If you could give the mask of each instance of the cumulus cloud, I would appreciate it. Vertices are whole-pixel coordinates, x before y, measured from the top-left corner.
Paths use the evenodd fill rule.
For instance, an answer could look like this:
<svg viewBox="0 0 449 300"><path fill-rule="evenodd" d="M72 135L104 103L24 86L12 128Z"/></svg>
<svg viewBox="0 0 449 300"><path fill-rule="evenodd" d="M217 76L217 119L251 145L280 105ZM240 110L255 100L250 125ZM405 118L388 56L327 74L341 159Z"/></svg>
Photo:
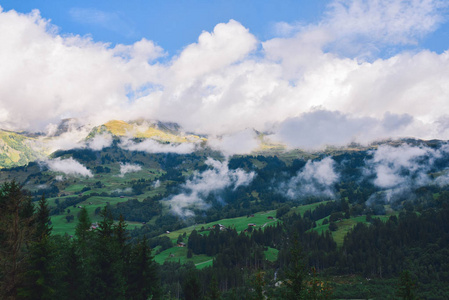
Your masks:
<svg viewBox="0 0 449 300"><path fill-rule="evenodd" d="M309 160L306 164L303 169L299 170L297 174L286 183L281 184L280 190L288 197L292 199L296 199L309 196L319 196L334 197L334 185L338 182L339 176L334 170L335 162L331 157L327 157L319 161L313 161Z"/></svg>
<svg viewBox="0 0 449 300"><path fill-rule="evenodd" d="M390 202L399 199L405 195L409 195L413 197L412 191L417 188L427 185L435 185L446 186L449 182L449 177L446 169L441 173L441 169L447 165L447 158L449 147L447 143L435 148L431 148L423 145L416 146L410 145L403 145L395 147L387 145L382 145L377 149L371 151L373 158L366 161L365 175L373 177L373 184L381 189L385 193L372 195L367 201L368 205L374 201L385 201ZM440 171L437 173L432 173L436 170Z"/></svg>
<svg viewBox="0 0 449 300"><path fill-rule="evenodd" d="M278 128L271 138L285 143L290 147L295 148L299 147L313 150L327 146L344 146L351 142L366 143L378 139L397 137L401 136L413 121L413 117L407 114L401 115L392 114L388 112L380 119L365 117L356 117L336 111L315 110L295 118L290 118L279 124Z"/></svg>
<svg viewBox="0 0 449 300"><path fill-rule="evenodd" d="M124 176L126 173L137 172L143 169L142 168L140 165L125 163L120 163L120 177L124 177Z"/></svg>
<svg viewBox="0 0 449 300"><path fill-rule="evenodd" d="M104 148L111 146L111 145L113 141L112 135L107 133L102 133L104 134L99 134L95 135L92 139L87 142L87 147L93 150L98 151L102 150Z"/></svg>
<svg viewBox="0 0 449 300"><path fill-rule="evenodd" d="M95 42L91 38L58 34L58 29L36 11L26 14L9 11L0 11L0 127L13 130L22 129L36 131L63 118L76 117L95 126L112 119L154 119L179 123L186 131L223 137L215 143L231 154L232 148L245 153L253 145L240 142L248 128L263 132L272 132L290 145L296 147L312 147L393 136L448 139L449 133L448 113L449 109L449 52L439 54L419 49L419 42L444 22L447 1L429 0L404 1L400 0L334 0L319 22L311 24L294 23L281 25L282 36L259 42L238 20L217 24L212 31L201 33L197 42L188 45L175 56L159 59L167 54L151 40L143 39L131 45L115 45ZM192 151L191 145L173 149L149 142L150 145L129 143L126 147L154 149L158 152ZM90 15L97 12L74 10L71 16ZM114 15L100 14L107 24ZM401 45L407 45L412 51L400 52ZM363 129L369 134L361 135Z"/></svg>
<svg viewBox="0 0 449 300"><path fill-rule="evenodd" d="M51 171L64 173L65 175L74 176L78 176L91 177L93 176L92 172L80 163L72 158L64 159L57 158L55 159L46 161L45 163Z"/></svg>
<svg viewBox="0 0 449 300"><path fill-rule="evenodd" d="M195 149L196 145L193 143L185 143L177 144L169 143L171 144L166 143L162 143L151 139L147 139L141 142L135 142L130 139L123 139L119 145L123 149L131 151L138 151L150 153L170 153L185 154L192 153Z"/></svg>
<svg viewBox="0 0 449 300"><path fill-rule="evenodd" d="M212 148L220 151L227 156L238 154L248 154L257 149L260 145L260 140L258 140L257 134L252 130L246 130L238 132L231 134L227 134L220 137L209 137L208 143Z"/></svg>
<svg viewBox="0 0 449 300"><path fill-rule="evenodd" d="M193 178L189 180L181 187L185 191L168 199L168 202L171 207L171 211L179 216L186 217L193 216L193 209L206 209L210 206L204 201L211 193L218 193L222 191L226 188L236 189L240 186L244 186L249 184L255 176L254 172L247 172L241 169L231 170L228 167L228 161L221 162L208 157L205 163L210 167L205 171L195 174Z"/></svg>
<svg viewBox="0 0 449 300"><path fill-rule="evenodd" d="M382 145L376 150L372 151L374 157L366 163L369 168L369 172L373 172L375 175L374 184L379 187L386 189L409 186L413 186L418 187L430 183L430 178L427 173L432 166L436 158L441 156L440 152L430 148L422 146L417 147L408 145L402 145L398 147L394 147L386 145Z"/></svg>

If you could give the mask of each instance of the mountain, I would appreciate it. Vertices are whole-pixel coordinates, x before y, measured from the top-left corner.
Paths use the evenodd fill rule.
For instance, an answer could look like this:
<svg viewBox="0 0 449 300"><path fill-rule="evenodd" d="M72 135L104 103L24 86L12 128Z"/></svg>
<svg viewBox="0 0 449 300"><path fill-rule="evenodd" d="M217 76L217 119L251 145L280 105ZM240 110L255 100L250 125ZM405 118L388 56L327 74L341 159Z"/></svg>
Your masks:
<svg viewBox="0 0 449 300"><path fill-rule="evenodd" d="M28 136L24 134L12 132L10 131L0 130L0 168L7 168L29 164L28 163L42 157L44 155L38 150L37 143L37 138L35 137Z"/></svg>
<svg viewBox="0 0 449 300"><path fill-rule="evenodd" d="M99 126L91 127L81 124L77 119L65 119L51 129L47 135L0 130L0 169L26 165L30 162L50 156L54 151L78 148L89 148L89 144L97 137L109 136L116 140L123 139L136 139L141 141L149 139L165 144L182 144L195 143L204 149L209 148L207 144L209 137L184 132L180 125L175 123L141 119L126 122L122 120L111 120ZM379 141L365 146L354 143L344 147L334 147L330 146L321 151L307 151L299 149L290 149L282 143L271 141L269 134L255 131L259 145L250 153L255 155L270 156L276 155L286 161L292 161L297 158L315 158L320 155L335 155L349 151L362 151L376 148L380 145L387 144L393 146L404 144L415 145L424 144L430 147L434 147L442 143L437 140L425 141L414 139L403 139Z"/></svg>
<svg viewBox="0 0 449 300"><path fill-rule="evenodd" d="M202 139L197 135L182 133L180 125L173 123L165 123L157 121L148 121L142 120L127 122L120 120L112 120L100 126L93 128L89 134L88 139L92 138L98 134L108 133L116 137L130 137L146 139L154 139L162 142L177 143L194 142Z"/></svg>

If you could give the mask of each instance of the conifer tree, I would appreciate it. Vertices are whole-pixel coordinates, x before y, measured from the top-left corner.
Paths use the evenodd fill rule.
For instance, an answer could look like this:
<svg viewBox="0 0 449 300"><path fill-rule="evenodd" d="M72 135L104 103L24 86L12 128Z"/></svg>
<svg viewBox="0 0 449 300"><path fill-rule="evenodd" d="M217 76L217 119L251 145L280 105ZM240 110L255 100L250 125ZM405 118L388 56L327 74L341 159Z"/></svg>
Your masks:
<svg viewBox="0 0 449 300"><path fill-rule="evenodd" d="M36 225L35 237L37 241L44 238L45 236L49 237L51 234L52 228L51 223L50 212L48 206L48 204L45 198L45 194L43 194L37 205L37 212L36 212L34 221Z"/></svg>
<svg viewBox="0 0 449 300"><path fill-rule="evenodd" d="M19 292L22 298L29 299L50 299L54 293L53 264L53 251L50 239L51 230L49 212L48 206L44 194L38 203L37 211L34 217L34 224L35 228L34 235L34 241L31 242L29 248L28 269L25 275L25 285Z"/></svg>
<svg viewBox="0 0 449 300"><path fill-rule="evenodd" d="M160 283L157 271L157 266L155 262L145 235L145 237L141 240L133 247L130 260L130 269L128 281L127 299L131 299L142 300L151 298L152 299L160 299Z"/></svg>
<svg viewBox="0 0 449 300"><path fill-rule="evenodd" d="M34 234L33 219L33 208L30 197L24 193L21 186L14 181L4 183L0 189L0 279L0 299L16 299L17 297L19 288L23 285L23 276L27 269L28 255L27 246L31 243Z"/></svg>
<svg viewBox="0 0 449 300"><path fill-rule="evenodd" d="M302 260L303 258L302 249L299 243L296 233L293 240L293 244L290 249L290 259L291 263L286 273L287 299L301 299L303 294L304 286L305 271L305 267Z"/></svg>
<svg viewBox="0 0 449 300"><path fill-rule="evenodd" d="M114 236L114 229L112 216L108 208L106 207L102 210L101 214L103 218L99 223L99 228L96 232L93 246L92 247L92 253L91 270L92 280L90 280L89 295L90 298L101 299L125 299L125 294L126 284L124 273L124 263L121 258L121 250L118 242Z"/></svg>

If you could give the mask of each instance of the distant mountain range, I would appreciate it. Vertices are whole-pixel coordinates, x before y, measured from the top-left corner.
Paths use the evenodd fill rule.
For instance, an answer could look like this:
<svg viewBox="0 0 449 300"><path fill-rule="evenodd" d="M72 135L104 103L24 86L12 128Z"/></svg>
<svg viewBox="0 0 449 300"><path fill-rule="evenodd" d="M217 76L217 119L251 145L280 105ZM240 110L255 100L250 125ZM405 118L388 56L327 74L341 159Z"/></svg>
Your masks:
<svg viewBox="0 0 449 300"><path fill-rule="evenodd" d="M74 148L88 147L89 143L99 136L108 136L114 139L130 138L143 140L150 139L165 144L200 143L204 146L209 137L184 132L177 123L166 123L158 121L139 120L133 121L111 120L102 125L90 128L78 123L76 119L65 119L49 133L45 135L41 133L15 132L0 129L0 169L26 165L30 162L46 158L58 149L58 141L63 139L70 140ZM260 143L260 147L254 150L252 154L265 155L279 154L286 157L313 156L308 152L297 149L289 149L283 144L269 141L265 134L257 132ZM377 142L367 146L362 146L358 144L352 144L345 147L329 147L319 152L333 154L340 152L364 150L374 148L381 144L399 145L404 143L415 144L424 143L431 146L442 142L438 140L424 141L413 139L402 139Z"/></svg>

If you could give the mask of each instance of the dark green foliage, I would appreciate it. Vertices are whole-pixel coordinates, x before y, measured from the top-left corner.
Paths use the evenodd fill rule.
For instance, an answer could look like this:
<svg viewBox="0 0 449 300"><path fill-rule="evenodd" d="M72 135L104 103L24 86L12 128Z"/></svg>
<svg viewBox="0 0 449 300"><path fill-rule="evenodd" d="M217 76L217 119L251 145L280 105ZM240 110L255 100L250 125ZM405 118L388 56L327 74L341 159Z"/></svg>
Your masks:
<svg viewBox="0 0 449 300"><path fill-rule="evenodd" d="M24 286L19 291L20 298L27 299L52 299L53 294L55 293L54 280L54 274L53 257L54 253L52 244L49 235L44 235L31 244L29 248L29 256L27 260L27 270L24 276Z"/></svg>
<svg viewBox="0 0 449 300"><path fill-rule="evenodd" d="M303 262L303 252L296 236L293 241L292 247L290 249L290 265L285 273L286 277L285 283L287 288L286 295L286 299L301 299L305 286L305 281L304 283L306 273L305 270L305 266Z"/></svg>
<svg viewBox="0 0 449 300"><path fill-rule="evenodd" d="M158 267L154 261L146 239L146 237L135 245L132 250L128 270L128 289L126 295L126 299L144 300L149 298L154 299L160 299L160 284L158 276Z"/></svg>
<svg viewBox="0 0 449 300"><path fill-rule="evenodd" d="M332 231L336 231L338 228L337 223L336 225L335 221L331 221L329 224L329 230Z"/></svg>
<svg viewBox="0 0 449 300"><path fill-rule="evenodd" d="M186 300L195 300L200 299L201 295L201 284L197 275L196 272L191 272L187 274L187 277L183 286L183 292Z"/></svg>
<svg viewBox="0 0 449 300"><path fill-rule="evenodd" d="M113 220L109 211L106 206L101 213L103 218L99 223L99 227L94 236L93 253L91 253L92 258L91 265L91 273L92 279L89 285L89 296L93 298L102 299L125 299L126 283L126 279L124 276L124 263L122 260L120 244L118 239L114 234L115 229L113 225Z"/></svg>
<svg viewBox="0 0 449 300"><path fill-rule="evenodd" d="M21 186L14 181L2 184L0 191L0 298L5 299L16 299L18 291L23 284L24 275L28 269L28 259L30 254L27 248L32 241L35 235L35 231L33 213L33 208L30 197L24 194Z"/></svg>
<svg viewBox="0 0 449 300"><path fill-rule="evenodd" d="M412 300L416 299L415 292L416 288L416 284L408 270L405 270L400 274L397 294L400 299L407 300Z"/></svg>
<svg viewBox="0 0 449 300"><path fill-rule="evenodd" d="M50 222L48 205L43 194L38 204L34 219L34 223L35 229L34 234L34 238L29 247L28 268L27 272L25 274L25 285L19 292L21 298L30 299L50 299L55 292L54 287L53 262L54 250L54 246L51 241L50 236L52 228L49 224Z"/></svg>

